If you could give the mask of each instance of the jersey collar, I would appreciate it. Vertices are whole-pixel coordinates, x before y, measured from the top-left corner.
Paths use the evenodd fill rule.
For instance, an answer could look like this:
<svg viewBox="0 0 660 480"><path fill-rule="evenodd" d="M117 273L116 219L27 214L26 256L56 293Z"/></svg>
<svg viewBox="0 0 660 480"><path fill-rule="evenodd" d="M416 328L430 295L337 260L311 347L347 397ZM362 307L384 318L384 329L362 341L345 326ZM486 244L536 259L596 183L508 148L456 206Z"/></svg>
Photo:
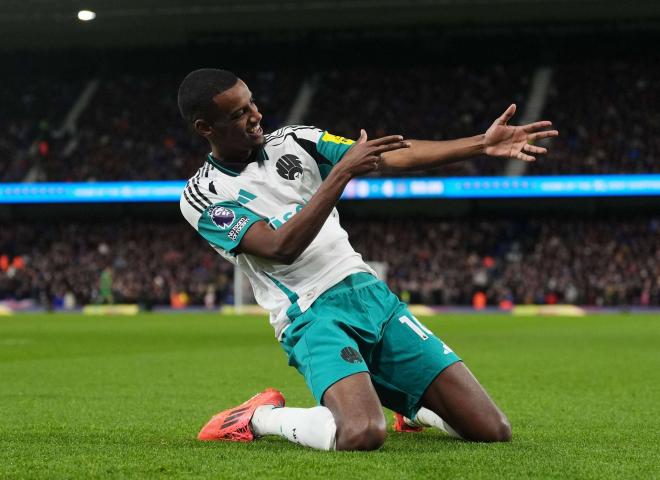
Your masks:
<svg viewBox="0 0 660 480"><path fill-rule="evenodd" d="M246 162L229 162L220 160L216 158L210 153L207 156L207 162L227 175L235 177L241 174L247 165L258 160L259 162L269 159L263 147L262 147Z"/></svg>

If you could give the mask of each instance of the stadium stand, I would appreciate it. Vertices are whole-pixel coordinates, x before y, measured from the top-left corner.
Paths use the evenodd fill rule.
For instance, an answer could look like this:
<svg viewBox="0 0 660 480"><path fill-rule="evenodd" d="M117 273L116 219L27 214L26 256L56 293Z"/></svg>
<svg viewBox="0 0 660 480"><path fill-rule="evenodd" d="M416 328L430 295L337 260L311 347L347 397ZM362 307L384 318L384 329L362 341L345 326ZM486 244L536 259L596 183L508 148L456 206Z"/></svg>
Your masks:
<svg viewBox="0 0 660 480"><path fill-rule="evenodd" d="M62 131L60 124L82 90L95 77L88 75L73 80L41 77L26 83L22 76L8 76L1 95L3 110L0 115L0 178L4 181L35 181L160 180L187 178L197 167L207 148L204 142L186 129L177 112L176 91L184 71L174 74L100 74L98 88L71 131ZM511 101L518 104L517 122L521 120L527 102L535 66L520 64L413 66L395 73L377 65L365 68L345 67L304 73L294 68L239 72L253 90L263 113L265 131L272 131L284 123L304 80L316 85L310 106L300 121L352 138L364 127L372 138L398 132L410 138L449 139L483 132ZM651 62L595 59L585 63L551 65L552 77L542 117L552 119L562 135L553 141L549 156L528 166L524 174L659 173L660 138L652 133L660 129L660 118L653 107L660 102L660 69ZM415 174L448 176L505 174L507 162L483 158ZM584 95L584 89L575 85L589 85L590 95ZM47 87L54 82L59 86L55 92Z"/></svg>
<svg viewBox="0 0 660 480"><path fill-rule="evenodd" d="M390 221L346 222L354 245L367 259L389 263L388 282L395 292L414 303L444 305L473 303L475 293L482 292L490 306L509 301L516 303L572 303L586 305L660 305L659 218L618 219L616 232L609 227L610 220L483 221L470 217L462 221L414 221ZM97 75L35 75L27 81L24 72L6 75L0 97L0 180L8 182L31 181L165 180L186 178L199 166L207 144L186 129L176 106L176 89L185 73L112 73L110 68ZM154 305L180 303L194 305L231 302L233 269L217 258L183 222L171 224L145 223L134 217L118 227L74 222L42 228L24 222L0 231L0 299L31 299L43 305L61 305L67 292L79 304L101 302L97 285L102 271L112 266L115 300ZM264 115L264 130L273 130L285 122L304 80L312 83L315 92L302 121L353 138L362 127L373 137L399 132L411 138L447 139L481 132L512 100L518 104L518 120L525 110L535 67L523 64L483 64L472 65L412 66L395 73L378 65L360 68L338 65L329 70L274 69L238 71L250 86ZM542 117L552 119L561 132L544 160L528 165L525 174L659 173L660 138L653 133L659 130L660 69L653 61L596 59L580 62L550 62L552 74ZM507 163L478 158L471 162L420 173L427 175L503 175ZM63 128L65 117L88 84L98 79L98 87L72 129Z"/></svg>
<svg viewBox="0 0 660 480"><path fill-rule="evenodd" d="M387 262L388 266L388 283L396 293L412 302L433 305L471 305L477 292L484 294L489 305L566 303L597 306L660 306L660 218L570 220L554 218L528 221L489 220L441 221L433 220L345 221L353 245L367 260ZM233 267L222 259L183 222L174 224L127 222L118 225L73 223L46 227L26 223L0 230L0 299L31 299L40 304L61 306L68 292L80 304L99 302L99 279L104 268L112 267L115 302L138 302L147 307L161 304L179 306L232 302Z"/></svg>

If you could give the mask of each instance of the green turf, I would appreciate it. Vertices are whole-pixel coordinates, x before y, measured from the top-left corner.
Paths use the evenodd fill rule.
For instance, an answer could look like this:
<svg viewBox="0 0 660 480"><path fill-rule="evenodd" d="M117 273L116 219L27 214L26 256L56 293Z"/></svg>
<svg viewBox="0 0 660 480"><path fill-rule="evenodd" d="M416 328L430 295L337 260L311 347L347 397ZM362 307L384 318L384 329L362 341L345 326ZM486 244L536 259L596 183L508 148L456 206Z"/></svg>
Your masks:
<svg viewBox="0 0 660 480"><path fill-rule="evenodd" d="M203 477L216 478L449 478L651 478L660 476L658 449L660 441L660 319L656 316L600 316L580 318L515 318L504 316L445 316L423 320L463 357L513 423L514 441L508 444L469 444L429 430L419 434L390 434L382 450L366 453L316 452L273 437L248 444L200 443L194 439L199 428L216 411L240 402L268 385L282 389L289 405L310 406L314 403L298 373L288 366L265 318L233 318L214 315L151 315L123 318L52 315L0 317L0 477L15 478Z"/></svg>

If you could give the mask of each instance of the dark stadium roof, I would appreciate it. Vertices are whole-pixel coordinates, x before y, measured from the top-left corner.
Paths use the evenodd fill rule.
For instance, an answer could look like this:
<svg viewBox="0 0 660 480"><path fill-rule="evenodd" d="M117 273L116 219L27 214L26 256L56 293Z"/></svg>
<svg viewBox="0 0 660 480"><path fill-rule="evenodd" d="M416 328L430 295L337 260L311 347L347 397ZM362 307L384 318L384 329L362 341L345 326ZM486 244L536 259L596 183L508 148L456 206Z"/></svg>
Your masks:
<svg viewBox="0 0 660 480"><path fill-rule="evenodd" d="M248 0L56 0L4 0L0 12L0 48L8 49L86 46L176 45L237 31L345 28L366 26L457 25L487 25L528 22L595 22L660 21L660 2L649 0L623 2L619 0L312 0L308 1ZM98 15L94 21L85 23L78 21L75 14L82 9L94 10Z"/></svg>

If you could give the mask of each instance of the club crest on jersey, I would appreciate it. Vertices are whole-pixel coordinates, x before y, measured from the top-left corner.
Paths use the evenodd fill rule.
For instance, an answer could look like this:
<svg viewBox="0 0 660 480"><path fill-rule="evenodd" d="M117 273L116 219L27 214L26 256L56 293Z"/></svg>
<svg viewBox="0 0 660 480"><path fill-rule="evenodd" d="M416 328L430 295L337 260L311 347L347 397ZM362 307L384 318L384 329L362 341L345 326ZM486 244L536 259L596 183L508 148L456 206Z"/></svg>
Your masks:
<svg viewBox="0 0 660 480"><path fill-rule="evenodd" d="M298 179L302 176L303 172L302 163L300 159L296 156L291 154L285 154L277 160L276 165L277 173L283 178L289 180L293 180Z"/></svg>
<svg viewBox="0 0 660 480"><path fill-rule="evenodd" d="M217 206L212 208L210 212L210 216L214 224L219 228L223 230L228 228L233 222L235 218L235 213L231 209L221 206Z"/></svg>
<svg viewBox="0 0 660 480"><path fill-rule="evenodd" d="M354 348L349 346L342 349L340 353L342 359L349 363L359 363L364 361L362 355Z"/></svg>

